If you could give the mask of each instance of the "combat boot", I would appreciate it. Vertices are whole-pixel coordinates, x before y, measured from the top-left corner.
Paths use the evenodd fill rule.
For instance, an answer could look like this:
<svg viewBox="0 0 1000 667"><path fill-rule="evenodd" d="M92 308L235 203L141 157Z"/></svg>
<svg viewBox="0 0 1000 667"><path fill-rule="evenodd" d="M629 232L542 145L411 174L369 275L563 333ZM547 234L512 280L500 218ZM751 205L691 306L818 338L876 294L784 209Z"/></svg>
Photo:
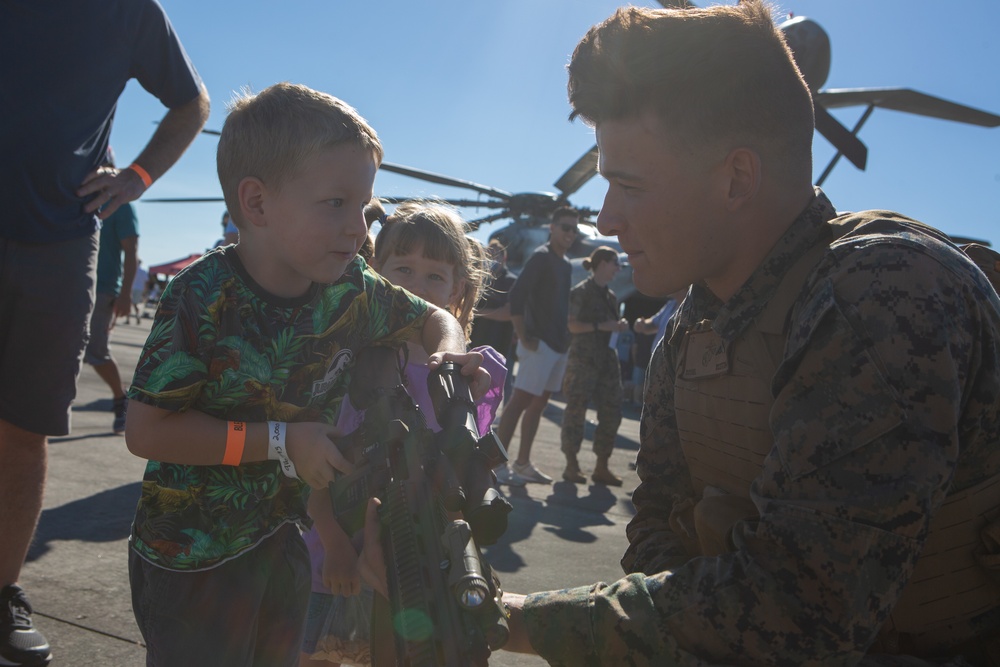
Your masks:
<svg viewBox="0 0 1000 667"><path fill-rule="evenodd" d="M565 481L571 482L577 484L582 484L586 482L586 478L581 471L576 456L567 456L567 464L562 476Z"/></svg>
<svg viewBox="0 0 1000 667"><path fill-rule="evenodd" d="M607 458L599 458L596 466L591 478L595 483L608 486L622 486L623 480L610 471Z"/></svg>

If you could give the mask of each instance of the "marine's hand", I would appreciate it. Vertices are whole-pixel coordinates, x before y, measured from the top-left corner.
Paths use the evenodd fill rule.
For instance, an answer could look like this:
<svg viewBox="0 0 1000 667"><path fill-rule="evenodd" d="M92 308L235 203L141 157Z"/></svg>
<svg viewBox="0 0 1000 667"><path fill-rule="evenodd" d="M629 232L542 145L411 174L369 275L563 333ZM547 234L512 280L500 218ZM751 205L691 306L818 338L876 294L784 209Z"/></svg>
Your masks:
<svg viewBox="0 0 1000 667"><path fill-rule="evenodd" d="M342 454L335 441L344 434L332 425L315 422L294 422L287 425L286 436L286 449L299 477L315 489L324 488L335 479L337 472L349 472L354 468Z"/></svg>
<svg viewBox="0 0 1000 667"><path fill-rule="evenodd" d="M621 318L616 324L615 331L620 333L629 330L630 327L627 319Z"/></svg>
<svg viewBox="0 0 1000 667"><path fill-rule="evenodd" d="M360 577L358 555L348 542L343 549L338 549L333 552L325 551L322 574L324 584L334 595L352 596L360 593Z"/></svg>
<svg viewBox="0 0 1000 667"><path fill-rule="evenodd" d="M377 498L371 498L366 511L363 546L358 562L358 567L362 580L382 596L388 598L387 576L384 557L380 537L380 529L378 513L378 508L381 503Z"/></svg>
<svg viewBox="0 0 1000 667"><path fill-rule="evenodd" d="M468 381L473 401L478 401L485 395L491 385L491 377L488 371L480 367L484 357L481 353L472 351L464 353L439 352L429 356L427 364L429 368L436 369L443 361L452 361L461 366L461 373Z"/></svg>
<svg viewBox="0 0 1000 667"><path fill-rule="evenodd" d="M502 648L506 651L531 654L538 654L531 645L523 617L523 608L526 595L504 592L502 600L509 612L508 625L510 633L509 638Z"/></svg>
<svg viewBox="0 0 1000 667"><path fill-rule="evenodd" d="M94 194L94 197L84 205L84 212L92 213L100 209L98 216L101 220L105 220L122 205L139 198L146 189L141 177L131 169L120 170L109 166L102 166L90 172L85 178L76 192L77 196L86 197Z"/></svg>

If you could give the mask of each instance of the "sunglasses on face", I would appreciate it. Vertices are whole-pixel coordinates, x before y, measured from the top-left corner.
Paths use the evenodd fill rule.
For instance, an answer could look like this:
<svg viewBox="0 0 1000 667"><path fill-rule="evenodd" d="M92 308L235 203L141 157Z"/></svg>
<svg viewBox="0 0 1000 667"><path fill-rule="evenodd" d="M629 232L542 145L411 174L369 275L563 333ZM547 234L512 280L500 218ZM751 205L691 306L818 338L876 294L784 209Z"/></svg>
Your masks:
<svg viewBox="0 0 1000 667"><path fill-rule="evenodd" d="M562 231L567 232L579 233L579 229L577 225L565 223L561 223L557 225Z"/></svg>

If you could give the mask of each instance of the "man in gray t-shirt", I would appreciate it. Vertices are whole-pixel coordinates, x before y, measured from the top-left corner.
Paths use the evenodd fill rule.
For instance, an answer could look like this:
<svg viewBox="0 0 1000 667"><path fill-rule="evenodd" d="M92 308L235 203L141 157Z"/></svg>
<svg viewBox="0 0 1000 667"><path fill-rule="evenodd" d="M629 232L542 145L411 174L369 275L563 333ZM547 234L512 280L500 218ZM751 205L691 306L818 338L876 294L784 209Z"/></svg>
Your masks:
<svg viewBox="0 0 1000 667"><path fill-rule="evenodd" d="M496 470L499 482L519 486L527 482L551 483L553 478L538 470L530 461L530 452L542 413L552 393L561 388L570 336L567 328L571 279L571 265L564 255L577 238L579 213L570 207L560 207L552 216L549 242L535 250L524 266L510 293L511 318L517 339L518 370L513 381L514 393L503 412L497 430L498 436L508 449L516 426L521 416L521 441L516 458L509 467L503 466Z"/></svg>

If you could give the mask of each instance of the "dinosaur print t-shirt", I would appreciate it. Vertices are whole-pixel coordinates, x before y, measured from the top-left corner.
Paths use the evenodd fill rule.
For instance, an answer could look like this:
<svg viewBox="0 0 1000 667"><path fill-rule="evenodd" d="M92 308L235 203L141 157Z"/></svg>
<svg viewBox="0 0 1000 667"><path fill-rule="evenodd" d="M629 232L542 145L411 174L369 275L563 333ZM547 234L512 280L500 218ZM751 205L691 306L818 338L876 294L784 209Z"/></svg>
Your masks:
<svg viewBox="0 0 1000 667"><path fill-rule="evenodd" d="M335 284L314 286L303 296L286 300L267 293L252 280L232 246L210 252L172 280L163 294L129 392L130 400L173 411L197 410L221 419L251 422L276 421L312 421L335 423L339 405L349 383L355 351L371 343L398 345L423 325L427 315L427 303L386 281L357 257ZM131 537L132 548L150 562L169 569L185 571L207 569L251 549L287 522L306 523L307 484L285 476L274 460L233 466L198 466L149 461L147 465Z"/></svg>

